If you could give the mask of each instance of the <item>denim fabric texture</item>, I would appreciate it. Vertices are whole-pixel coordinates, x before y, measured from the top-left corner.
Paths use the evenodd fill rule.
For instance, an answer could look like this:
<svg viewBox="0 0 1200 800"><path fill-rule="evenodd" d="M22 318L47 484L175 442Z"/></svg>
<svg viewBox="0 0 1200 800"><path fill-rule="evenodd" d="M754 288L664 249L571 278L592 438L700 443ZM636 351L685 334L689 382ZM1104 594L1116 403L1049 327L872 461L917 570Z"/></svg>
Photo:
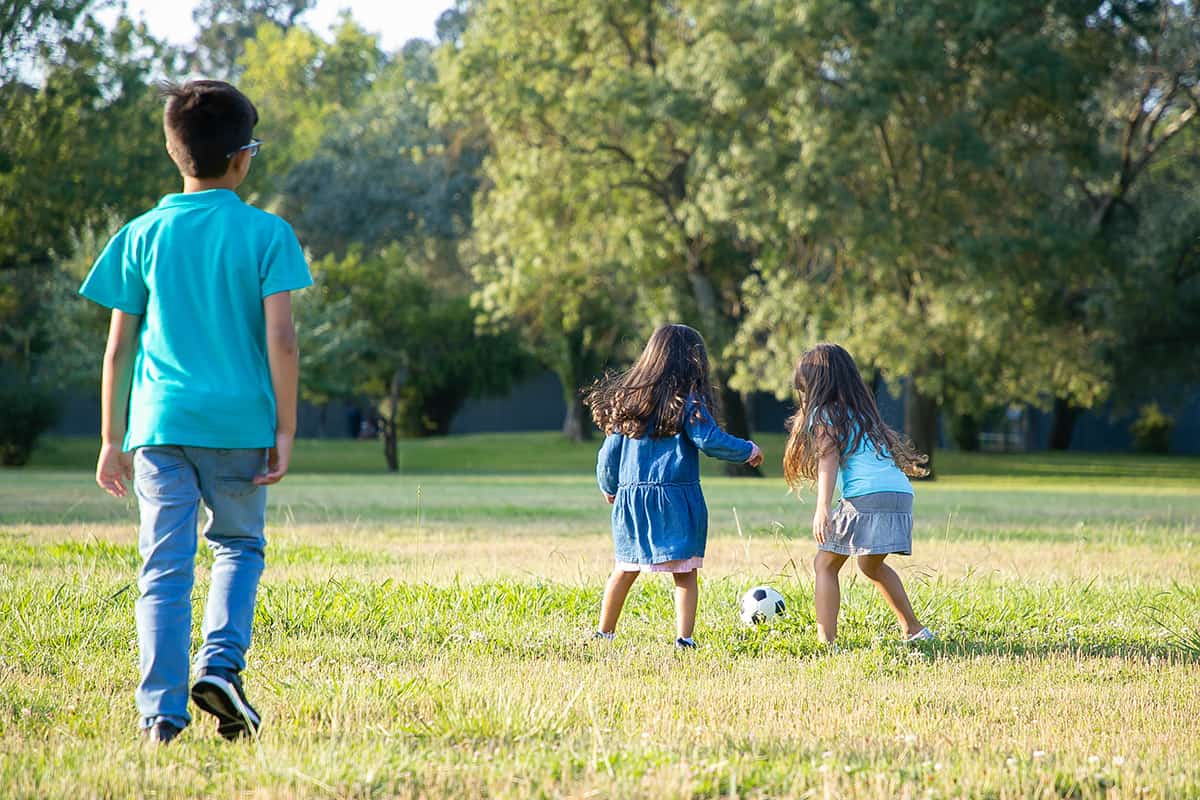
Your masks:
<svg viewBox="0 0 1200 800"><path fill-rule="evenodd" d="M706 547L708 520L707 509L700 485L698 453L737 464L749 460L753 447L752 443L728 434L719 427L707 408L690 401L685 409L685 425L676 436L631 438L615 433L607 436L598 454L597 479L602 492L616 496L612 512L612 532L616 561L639 564L656 564L672 560L703 557Z"/></svg>
<svg viewBox="0 0 1200 800"><path fill-rule="evenodd" d="M135 696L143 728L165 719L180 727L188 725L189 660L192 594L197 546L197 522L202 503L209 511L203 533L214 558L202 631L204 640L195 658L195 669L243 670L250 639L257 586L264 566L266 489L251 482L266 464L264 449L215 449L192 447L156 446L136 449L134 484L140 511L139 549L143 562L139 580L140 596L135 605L142 678Z"/></svg>

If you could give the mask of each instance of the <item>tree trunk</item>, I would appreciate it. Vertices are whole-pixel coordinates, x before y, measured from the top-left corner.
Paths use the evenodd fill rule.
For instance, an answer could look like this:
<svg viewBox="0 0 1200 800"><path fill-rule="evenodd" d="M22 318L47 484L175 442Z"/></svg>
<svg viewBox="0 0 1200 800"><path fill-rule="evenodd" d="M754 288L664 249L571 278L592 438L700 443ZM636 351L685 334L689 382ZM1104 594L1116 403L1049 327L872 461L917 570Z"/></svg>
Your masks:
<svg viewBox="0 0 1200 800"><path fill-rule="evenodd" d="M691 242L689 246L687 275L703 328L702 333L713 339L709 354L721 352L720 343L726 322L718 305L717 294L712 282L704 271L698 252L698 245ZM741 394L730 389L727 384L728 376L715 369L715 376L720 386L720 399L725 429L731 434L740 438L749 439L751 434L749 419L745 402ZM761 471L757 468L742 464L726 463L725 473L732 477L762 477Z"/></svg>
<svg viewBox="0 0 1200 800"><path fill-rule="evenodd" d="M738 392L730 390L722 380L720 395L720 401L725 430L732 435L745 439L751 439L751 433L746 405L743 396ZM731 477L762 477L761 469L744 464L725 463L725 473Z"/></svg>
<svg viewBox="0 0 1200 800"><path fill-rule="evenodd" d="M398 370L393 376L390 386L388 408L388 415L381 418L379 425L384 444L384 452L388 471L394 473L399 471L397 447L397 421L400 389L401 383L401 374Z"/></svg>
<svg viewBox="0 0 1200 800"><path fill-rule="evenodd" d="M580 442L592 439L592 426L580 393L580 387L593 377L589 370L588 358L582 333L578 333L569 337L566 341L562 361L556 372L561 383L565 408L565 413L562 431L564 437L573 442Z"/></svg>
<svg viewBox="0 0 1200 800"><path fill-rule="evenodd" d="M588 419L587 411L583 403L576 386L563 383L563 394L566 411L562 431L563 435L570 441L579 442L585 441L591 438L591 425Z"/></svg>
<svg viewBox="0 0 1200 800"><path fill-rule="evenodd" d="M1053 420L1048 443L1049 449L1061 451L1068 450L1071 444L1074 428L1080 412L1080 408L1064 398L1055 398L1053 410Z"/></svg>
<svg viewBox="0 0 1200 800"><path fill-rule="evenodd" d="M916 387L914 382L910 380L905 407L905 423L906 431L918 451L927 455L929 459L926 465L929 470L928 480L935 478L934 463L934 451L937 441L939 407L936 398L922 394Z"/></svg>

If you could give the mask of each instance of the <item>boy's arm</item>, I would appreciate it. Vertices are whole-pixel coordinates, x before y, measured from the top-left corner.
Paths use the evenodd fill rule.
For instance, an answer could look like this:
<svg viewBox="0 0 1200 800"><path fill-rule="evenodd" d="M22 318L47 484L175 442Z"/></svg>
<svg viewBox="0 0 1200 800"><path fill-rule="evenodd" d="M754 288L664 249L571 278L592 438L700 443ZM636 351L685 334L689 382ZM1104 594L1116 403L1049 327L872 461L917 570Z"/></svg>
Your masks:
<svg viewBox="0 0 1200 800"><path fill-rule="evenodd" d="M835 440L821 429L817 430L815 443L818 454L817 477L817 496L812 527L815 540L819 543L824 543L827 533L830 520L830 508L839 466L839 458Z"/></svg>
<svg viewBox="0 0 1200 800"><path fill-rule="evenodd" d="M124 497L128 494L127 482L133 479L132 455L122 450L127 427L128 407L137 343L142 317L113 308L109 333L102 369L102 415L101 426L102 444L97 464L96 483L113 497Z"/></svg>
<svg viewBox="0 0 1200 800"><path fill-rule="evenodd" d="M267 472L254 478L254 482L259 485L275 484L288 472L296 431L299 365L297 339L292 314L290 292L282 291L266 296L263 301L268 359L276 405L275 445L269 452Z"/></svg>

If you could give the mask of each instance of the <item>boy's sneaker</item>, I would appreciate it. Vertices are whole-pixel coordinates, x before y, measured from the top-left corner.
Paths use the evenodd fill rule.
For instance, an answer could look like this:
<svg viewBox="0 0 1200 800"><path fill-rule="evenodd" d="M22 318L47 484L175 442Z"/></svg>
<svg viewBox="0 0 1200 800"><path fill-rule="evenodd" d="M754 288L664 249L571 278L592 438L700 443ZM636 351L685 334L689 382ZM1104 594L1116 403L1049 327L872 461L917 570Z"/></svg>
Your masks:
<svg viewBox="0 0 1200 800"><path fill-rule="evenodd" d="M615 632L605 632L597 630L589 637L591 641L596 641L611 642L615 640Z"/></svg>
<svg viewBox="0 0 1200 800"><path fill-rule="evenodd" d="M141 729L143 736L150 742L161 745L167 744L174 740L182 731L183 729L166 720L159 720L149 727Z"/></svg>
<svg viewBox="0 0 1200 800"><path fill-rule="evenodd" d="M193 685L190 692L193 702L202 710L216 717L218 721L218 733L227 740L233 740L245 736L256 736L261 724L259 715L246 699L240 678L235 671L204 671Z"/></svg>
<svg viewBox="0 0 1200 800"><path fill-rule="evenodd" d="M922 627L922 629L916 633L910 636L907 636L904 641L907 643L913 643L921 641L929 641L936 640L936 636L928 627Z"/></svg>
<svg viewBox="0 0 1200 800"><path fill-rule="evenodd" d="M685 650L696 649L697 645L691 637L685 638L681 637L676 639L675 644L675 648L679 650Z"/></svg>

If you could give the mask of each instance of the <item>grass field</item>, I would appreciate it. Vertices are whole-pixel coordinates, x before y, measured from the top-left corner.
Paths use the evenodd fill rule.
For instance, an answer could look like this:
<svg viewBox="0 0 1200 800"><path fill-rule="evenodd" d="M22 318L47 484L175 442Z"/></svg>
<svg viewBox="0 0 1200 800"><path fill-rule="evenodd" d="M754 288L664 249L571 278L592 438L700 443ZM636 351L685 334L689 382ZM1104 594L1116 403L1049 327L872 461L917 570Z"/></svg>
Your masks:
<svg viewBox="0 0 1200 800"><path fill-rule="evenodd" d="M895 559L923 619L942 636L930 646L903 647L881 598L847 567L840 653L823 652L814 642L809 505L787 495L779 478L734 481L705 473L711 523L695 654L673 652L669 580L644 580L634 589L616 643L586 646L611 558L606 510L591 477L595 445L571 446L547 434L404 442L401 476L381 474L378 444L302 442L293 474L271 493L268 562L245 682L266 721L260 741L230 746L201 718L171 748L149 748L136 737L135 508L102 495L90 480L92 441L50 440L25 471L0 471L0 797L871 797L1200 797L1200 460L1094 456L938 456L943 478L917 488L915 556ZM770 627L746 629L736 621L738 593L758 581L778 587L790 602L786 616ZM206 590L208 557L200 554L198 597ZM777 464L781 442L767 438L768 459Z"/></svg>

